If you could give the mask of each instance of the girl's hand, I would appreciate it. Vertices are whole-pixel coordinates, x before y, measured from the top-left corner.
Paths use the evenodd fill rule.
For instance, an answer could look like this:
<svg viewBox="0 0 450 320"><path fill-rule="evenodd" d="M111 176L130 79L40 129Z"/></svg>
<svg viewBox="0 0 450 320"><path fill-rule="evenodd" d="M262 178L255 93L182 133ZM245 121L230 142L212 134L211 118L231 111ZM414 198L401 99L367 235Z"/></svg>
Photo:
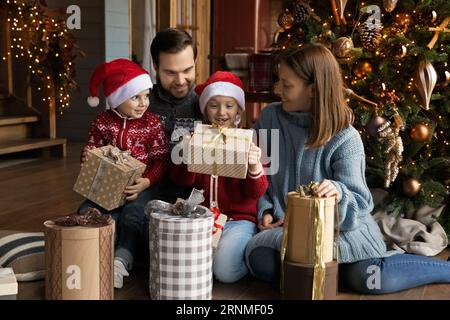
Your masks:
<svg viewBox="0 0 450 320"><path fill-rule="evenodd" d="M132 201L136 199L141 192L148 188L151 184L149 179L147 178L141 178L143 177L136 179L135 184L130 186L127 186L124 191L125 194L129 196L125 198L129 201Z"/></svg>
<svg viewBox="0 0 450 320"><path fill-rule="evenodd" d="M252 142L251 145L249 153L249 158L248 162L249 166L249 171L250 173L255 175L260 173L261 172L263 168L260 159L261 161L261 153L262 155L261 149Z"/></svg>
<svg viewBox="0 0 450 320"><path fill-rule="evenodd" d="M324 181L320 183L316 190L318 195L321 197L331 197L336 196L337 199L340 199L340 196L338 191L335 185L329 180L324 180Z"/></svg>
<svg viewBox="0 0 450 320"><path fill-rule="evenodd" d="M264 212L263 218L261 222L258 226L259 229L262 230L267 230L275 228L283 224L284 220L281 219L274 223L272 223L273 221L273 214L271 210L268 210Z"/></svg>

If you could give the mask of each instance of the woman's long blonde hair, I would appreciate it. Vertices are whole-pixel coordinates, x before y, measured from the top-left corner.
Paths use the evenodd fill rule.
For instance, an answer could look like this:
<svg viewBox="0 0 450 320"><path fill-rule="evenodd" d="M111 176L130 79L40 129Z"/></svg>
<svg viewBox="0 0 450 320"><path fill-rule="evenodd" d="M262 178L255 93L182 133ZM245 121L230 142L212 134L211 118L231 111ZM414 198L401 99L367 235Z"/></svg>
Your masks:
<svg viewBox="0 0 450 320"><path fill-rule="evenodd" d="M308 43L299 48L285 53L279 56L278 63L282 63L291 68L298 77L309 84L313 84L313 91L314 97L311 106L311 110L313 121L309 128L309 133L306 146L309 148L319 147L325 144L336 134L353 123L354 117L353 111L349 108L344 97L344 89L341 71L339 65L331 51L321 44L313 43Z"/></svg>

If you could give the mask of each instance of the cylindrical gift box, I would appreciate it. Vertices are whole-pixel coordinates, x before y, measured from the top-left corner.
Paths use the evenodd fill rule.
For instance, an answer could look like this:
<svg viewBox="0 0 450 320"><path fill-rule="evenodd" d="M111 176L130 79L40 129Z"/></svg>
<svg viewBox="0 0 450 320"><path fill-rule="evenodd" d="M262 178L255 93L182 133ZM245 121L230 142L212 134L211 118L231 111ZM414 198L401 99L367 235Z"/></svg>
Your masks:
<svg viewBox="0 0 450 320"><path fill-rule="evenodd" d="M115 224L113 219L108 225L99 227L76 226L72 227L64 227L56 225L52 220L44 222L46 250L45 254L46 266L46 299L53 300L112 300L114 291L114 238Z"/></svg>
<svg viewBox="0 0 450 320"><path fill-rule="evenodd" d="M206 207L198 206L207 213L197 218L190 218L155 212L150 214L149 228L150 252L150 276L149 287L151 299L156 300L210 300L212 296L213 275L212 270L212 231L214 220L212 213Z"/></svg>
<svg viewBox="0 0 450 320"><path fill-rule="evenodd" d="M320 198L302 197L298 192L289 192L288 197L287 210L286 214L289 216L286 259L291 262L303 264L312 264L316 263L315 258L315 246L314 221L317 210L323 210L324 215L323 256L323 261L326 263L333 261L334 228L335 202L335 197L325 198Z"/></svg>
<svg viewBox="0 0 450 320"><path fill-rule="evenodd" d="M284 299L305 300L313 300L314 273L314 265L310 264L299 264L287 261L285 261L282 267L283 268L284 284L283 297ZM323 300L335 300L337 295L337 284L338 264L335 260L325 264L325 272L323 288Z"/></svg>

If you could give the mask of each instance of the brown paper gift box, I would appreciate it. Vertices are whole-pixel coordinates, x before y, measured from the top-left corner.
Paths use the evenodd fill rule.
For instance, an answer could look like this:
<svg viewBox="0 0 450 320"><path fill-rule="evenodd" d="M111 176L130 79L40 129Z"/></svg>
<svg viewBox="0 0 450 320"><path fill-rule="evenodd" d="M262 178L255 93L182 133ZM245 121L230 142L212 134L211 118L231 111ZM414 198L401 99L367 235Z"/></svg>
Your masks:
<svg viewBox="0 0 450 320"><path fill-rule="evenodd" d="M68 227L57 226L53 221L45 221L46 265L46 274L45 285L46 299L51 300L113 300L114 286L114 238L115 224L113 219L110 224L100 227L86 227L82 226Z"/></svg>
<svg viewBox="0 0 450 320"><path fill-rule="evenodd" d="M233 128L220 129L210 125L198 124L195 129L194 134L189 143L188 170L190 172L242 179L245 179L247 175L249 151L253 136L253 130Z"/></svg>
<svg viewBox="0 0 450 320"><path fill-rule="evenodd" d="M301 197L299 193L295 192L289 192L288 197L287 210L286 214L289 215L286 260L291 262L303 264L311 264L315 263L314 258L314 252L315 244L313 230L315 213L316 199L322 203L324 209L325 225L323 261L326 263L333 261L333 250L335 231L334 233L335 197L325 198L317 198Z"/></svg>
<svg viewBox="0 0 450 320"><path fill-rule="evenodd" d="M125 187L134 183L137 178L141 177L145 170L146 165L130 156L126 164L116 164L114 161L103 155L103 151L113 148L112 146L104 146L106 147L97 148L89 150L87 156L86 160L81 169L73 190L107 210L112 210L121 206L125 203L126 199L124 192Z"/></svg>
<svg viewBox="0 0 450 320"><path fill-rule="evenodd" d="M283 299L307 300L311 300L313 296L314 265L308 264L302 264L286 261L283 264L283 273L286 280L284 283ZM338 281L337 277L338 269L338 263L335 261L331 261L325 265L324 293L323 298L325 300L335 300L337 295L337 285Z"/></svg>

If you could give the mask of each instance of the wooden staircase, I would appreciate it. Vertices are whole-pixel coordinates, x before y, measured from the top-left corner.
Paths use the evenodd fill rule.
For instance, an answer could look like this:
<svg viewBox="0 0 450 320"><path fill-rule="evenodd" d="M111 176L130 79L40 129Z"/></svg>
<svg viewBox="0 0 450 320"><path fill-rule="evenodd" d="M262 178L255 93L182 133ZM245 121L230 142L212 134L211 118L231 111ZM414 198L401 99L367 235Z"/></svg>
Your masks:
<svg viewBox="0 0 450 320"><path fill-rule="evenodd" d="M55 103L54 94L50 95L50 100L43 101L41 92L29 85L29 70L23 61L15 61L8 53L11 43L11 34L7 19L4 19L3 13L0 13L0 108L0 160L2 155L27 151L31 150L38 151L43 155L66 156L66 139L56 138L56 130ZM1 59L6 56L6 60Z"/></svg>

